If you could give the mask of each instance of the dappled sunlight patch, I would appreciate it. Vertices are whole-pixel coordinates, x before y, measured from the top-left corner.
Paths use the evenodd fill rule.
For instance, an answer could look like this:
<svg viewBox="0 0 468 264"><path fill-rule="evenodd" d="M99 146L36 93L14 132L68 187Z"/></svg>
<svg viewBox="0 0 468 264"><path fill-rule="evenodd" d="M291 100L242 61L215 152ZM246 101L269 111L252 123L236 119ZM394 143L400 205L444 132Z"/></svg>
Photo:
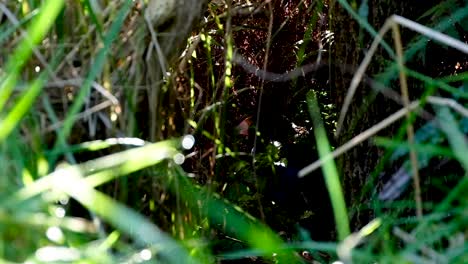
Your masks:
<svg viewBox="0 0 468 264"><path fill-rule="evenodd" d="M39 249L36 251L35 256L36 257L38 261L45 262L71 262L76 261L80 259L81 255L80 251L78 249L62 247L51 246L47 246Z"/></svg>

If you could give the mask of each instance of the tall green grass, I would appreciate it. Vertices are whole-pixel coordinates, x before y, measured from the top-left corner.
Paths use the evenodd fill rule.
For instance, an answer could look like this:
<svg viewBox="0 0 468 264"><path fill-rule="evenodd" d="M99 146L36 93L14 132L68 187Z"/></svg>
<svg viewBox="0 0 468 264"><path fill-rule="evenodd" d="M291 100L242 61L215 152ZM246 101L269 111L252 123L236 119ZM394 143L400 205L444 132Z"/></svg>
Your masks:
<svg viewBox="0 0 468 264"><path fill-rule="evenodd" d="M137 116L139 94L136 90L149 62L142 59L146 51L144 21L138 19L138 8L133 1L104 1L109 5L101 10L95 9L94 1L80 1L74 15L87 19L70 31L59 32L58 25L64 17L65 1L23 1L3 5L20 23L14 27L0 26L0 44L13 49L3 52L7 62L1 66L0 85L0 182L0 263L74 262L79 263L211 263L240 259L255 261L259 257L271 263L300 263L299 250L327 252L329 257L357 263L464 263L468 259L466 238L468 201L466 197L467 190L468 148L466 138L468 127L465 105L467 74L434 78L406 69L405 73L411 78L418 79L427 90L421 101L441 90L448 94L449 103L434 106L436 119L444 126L430 128L438 138L424 139L425 133L416 133L416 144L411 146L399 136L375 140L376 144L389 150L388 160L406 155L412 147L420 155L457 161L465 172L464 176L445 174L456 178L455 187L446 191L441 201L425 201L423 218L408 217L407 210L415 207L412 200L397 201L387 204L376 201L365 205L346 205L336 165L329 158L322 168L332 205L338 238L337 242L316 242L303 234L302 240L287 242L264 223L221 195L214 192L212 186L200 186L181 166L195 139L168 133L168 139L153 143L130 137L113 138L100 129L97 141L79 134L80 125L98 123L89 116L80 116L92 101L102 98L93 89L93 83L116 82L102 86L122 101L121 105L103 111L110 121L106 129L117 135L123 131L144 134L144 124L133 124L130 116ZM196 134L212 143L218 154L236 154L225 144L228 137L226 110L235 82L231 64L235 47L232 28L222 28L221 15L212 10L211 15L226 44L225 64L221 80L216 80L215 70L216 64L212 57L214 43L209 27L204 30L203 48L206 56L208 84L212 93L200 111L195 94L195 71L191 72L189 105L193 112L187 121L194 129ZM76 57L82 57L82 83L71 92L62 94L73 99L64 99L45 88L50 81L75 75L66 71L80 67L65 67ZM307 97L319 153L323 158L332 151L321 120L320 103L311 91ZM350 230L348 210L351 206L374 210L376 218L359 230ZM460 22L468 13L464 6L449 17L443 17L433 28L443 31L453 20ZM375 36L377 31L344 1L340 1L369 33ZM220 236L234 240L232 248L218 250L215 243ZM151 214L158 210L168 215L169 228ZM309 21L310 27L316 24L318 14L324 7L320 4L309 12L314 12ZM299 49L297 65L301 65L308 56L305 44ZM122 189L129 196L138 197L131 204L116 192ZM47 59L47 65L39 65L40 72L35 71L39 53ZM208 119L215 121L214 134L203 126ZM397 68L392 65L387 70L388 81L395 77ZM408 61L416 51L413 45L405 54ZM169 199L155 197L159 188ZM384 48L392 55L392 49L384 42ZM174 206L165 206L164 201L174 201ZM126 84L124 88L116 88L119 81ZM190 68L198 61L193 55ZM304 38L312 36L310 28ZM168 88L171 80L165 79ZM418 38L416 44L425 41ZM175 117L165 113L168 119ZM119 115L115 121L111 115Z"/></svg>

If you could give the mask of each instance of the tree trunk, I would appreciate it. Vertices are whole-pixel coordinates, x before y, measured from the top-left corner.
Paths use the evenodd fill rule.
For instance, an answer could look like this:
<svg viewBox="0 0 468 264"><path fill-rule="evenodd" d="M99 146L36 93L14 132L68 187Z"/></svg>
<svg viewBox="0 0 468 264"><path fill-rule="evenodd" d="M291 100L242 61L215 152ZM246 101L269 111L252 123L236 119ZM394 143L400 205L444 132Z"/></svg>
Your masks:
<svg viewBox="0 0 468 264"><path fill-rule="evenodd" d="M352 221L352 226L356 228L365 225L372 216L371 212L366 212L356 207L360 205L365 205L368 198L362 191L381 156L381 152L370 142L366 141L343 155L338 162L338 166L341 170L342 182ZM334 42L331 52L333 65L339 65L356 70L364 57L364 53L374 39L358 23L336 0L332 2L330 12L333 16L330 23L332 32L334 32ZM361 84L353 98L353 100L344 120L342 132L337 140L338 145L342 145L352 138L385 118L400 107L392 101L377 93L368 86ZM367 19L369 23L377 31L382 27L386 19L393 14L397 14L415 21L428 7L432 7L434 3L407 1L381 0L368 0L369 11ZM334 86L333 93L338 110L342 107L352 76L353 72L347 72L341 67L332 67L331 82ZM371 64L368 68L366 75L372 78L384 69L383 59L389 60L388 52L380 48L373 58ZM389 30L384 38L391 47L393 47L393 39ZM409 31L403 31L403 36L415 36ZM399 92L400 88L396 84L393 90ZM383 133L391 133L392 128ZM359 5L354 9L358 13Z"/></svg>

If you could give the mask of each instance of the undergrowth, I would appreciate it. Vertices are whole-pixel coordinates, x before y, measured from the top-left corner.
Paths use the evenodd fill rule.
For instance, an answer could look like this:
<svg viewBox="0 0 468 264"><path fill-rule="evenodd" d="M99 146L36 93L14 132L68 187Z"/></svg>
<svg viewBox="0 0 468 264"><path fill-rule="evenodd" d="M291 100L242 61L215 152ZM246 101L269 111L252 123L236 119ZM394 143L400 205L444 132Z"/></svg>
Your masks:
<svg viewBox="0 0 468 264"><path fill-rule="evenodd" d="M396 100L404 107L342 146L336 146L333 134L340 126L339 111L343 106L333 104L327 73L331 63L327 59L335 33L326 26L333 13L327 1L290 1L284 6L277 1L186 1L182 8L181 1L131 1L105 1L23 0L0 3L0 171L0 262L5 263L75 262L80 263L247 263L353 262L358 263L467 263L467 253L468 129L466 53L468 7L455 1L445 1L426 12L420 19L432 18L426 30L393 16L393 37L376 42L392 59L372 87L388 96L391 84L399 82L403 96L396 93ZM361 190L368 203L348 205L340 181L344 176L333 160L396 121L406 117L406 121L392 137L376 137L371 140L383 150L381 161ZM436 76L412 70L412 64L429 56L426 52L428 38L460 53L451 53L447 65L428 65L442 73ZM359 5L338 0L371 36L380 40L377 31L366 20L367 0ZM398 26L418 32L407 49L392 48L392 43L401 43ZM373 216L366 225L354 226L350 219L362 211L371 211ZM406 79L416 84L420 96L412 101L406 96ZM354 79L370 81L364 72L354 69ZM283 178L274 175L290 175L292 167L301 178ZM399 164L395 174L385 175L385 169ZM367 58L371 61L374 51L370 48ZM323 173L310 173L322 166Z"/></svg>

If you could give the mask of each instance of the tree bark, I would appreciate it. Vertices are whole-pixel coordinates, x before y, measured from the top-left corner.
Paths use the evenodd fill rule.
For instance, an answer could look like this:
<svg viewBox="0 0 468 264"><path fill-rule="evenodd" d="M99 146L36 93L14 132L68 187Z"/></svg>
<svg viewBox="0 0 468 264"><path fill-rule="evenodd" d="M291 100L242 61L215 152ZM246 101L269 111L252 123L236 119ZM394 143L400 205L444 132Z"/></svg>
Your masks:
<svg viewBox="0 0 468 264"><path fill-rule="evenodd" d="M365 225L372 216L371 210L365 211L360 209L357 205L365 205L370 196L362 193L363 188L374 170L381 155L381 151L370 142L366 141L343 155L338 161L338 166L341 170L343 188L352 220L352 226L356 228ZM331 29L334 34L334 42L331 52L332 65L343 65L348 69L357 69L373 39L358 23L337 1L332 1L330 11L331 17L330 21ZM392 101L377 93L368 86L361 84L353 98L352 103L346 115L341 134L337 139L338 145L342 145L355 136L382 120L400 107ZM435 3L419 3L414 1L368 0L369 11L367 19L369 23L377 31L382 27L386 19L392 15L397 14L415 20ZM345 72L342 67L332 67L331 76L331 82L334 86L333 95L338 110L342 107L352 76L352 72ZM366 75L372 78L384 69L383 61L391 59L386 51L380 48L373 58ZM383 37L392 48L393 46L393 39L390 31ZM415 36L410 31L403 31L403 36ZM383 133L390 134L392 128ZM394 90L399 92L399 87L395 86ZM358 12L359 6L354 11Z"/></svg>

